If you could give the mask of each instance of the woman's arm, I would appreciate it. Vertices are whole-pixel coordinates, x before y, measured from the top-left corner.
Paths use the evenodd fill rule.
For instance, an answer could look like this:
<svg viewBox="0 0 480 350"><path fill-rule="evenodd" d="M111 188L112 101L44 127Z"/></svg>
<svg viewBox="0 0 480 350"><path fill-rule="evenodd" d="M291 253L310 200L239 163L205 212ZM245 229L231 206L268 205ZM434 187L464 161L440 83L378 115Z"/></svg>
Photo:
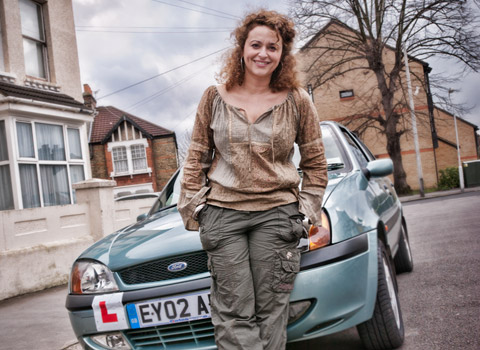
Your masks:
<svg viewBox="0 0 480 350"><path fill-rule="evenodd" d="M192 134L192 138L184 165L180 197L177 206L187 230L198 230L198 223L194 217L195 208L206 201L206 194L209 190L207 178L207 174L212 162L212 158L214 147L212 131L210 125L212 114L212 110L213 100L216 94L216 88L213 85L204 92L198 107Z"/></svg>
<svg viewBox="0 0 480 350"><path fill-rule="evenodd" d="M303 173L302 187L299 193L299 211L305 215L310 219L311 223L317 226L321 226L321 211L323 196L328 181L327 168L319 120L315 107L308 94L302 89L296 90L296 102L299 115L299 123L296 142L299 146L301 156L300 167Z"/></svg>

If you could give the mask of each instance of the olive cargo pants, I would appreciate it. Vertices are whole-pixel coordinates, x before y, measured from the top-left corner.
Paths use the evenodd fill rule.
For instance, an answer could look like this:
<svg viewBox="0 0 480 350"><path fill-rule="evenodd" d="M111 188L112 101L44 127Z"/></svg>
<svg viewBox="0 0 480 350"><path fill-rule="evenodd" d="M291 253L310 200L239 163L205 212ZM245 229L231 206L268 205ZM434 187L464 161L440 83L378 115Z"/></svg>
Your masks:
<svg viewBox="0 0 480 350"><path fill-rule="evenodd" d="M207 251L209 268L212 277L211 300L211 311L217 345L219 350L280 350L285 348L290 293L300 266L300 253L296 247L303 233L303 215L298 212L298 202L263 211L239 211L208 205L199 213L200 237L203 248Z"/></svg>

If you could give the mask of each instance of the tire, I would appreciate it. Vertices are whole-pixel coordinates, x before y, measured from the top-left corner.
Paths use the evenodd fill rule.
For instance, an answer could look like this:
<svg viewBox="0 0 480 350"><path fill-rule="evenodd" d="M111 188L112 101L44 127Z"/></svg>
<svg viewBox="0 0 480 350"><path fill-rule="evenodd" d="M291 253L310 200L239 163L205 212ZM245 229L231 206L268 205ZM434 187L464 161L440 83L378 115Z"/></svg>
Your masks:
<svg viewBox="0 0 480 350"><path fill-rule="evenodd" d="M377 249L378 261L378 284L376 300L374 311L371 319L357 326L357 330L365 348L373 350L381 350L394 349L399 347L403 344L404 338L404 325L397 292L395 286L395 276L390 261L383 243L379 240Z"/></svg>
<svg viewBox="0 0 480 350"><path fill-rule="evenodd" d="M397 273L408 272L413 272L413 258L411 252L408 236L406 230L405 225L402 224L401 235L399 242L399 247L394 259L395 267Z"/></svg>

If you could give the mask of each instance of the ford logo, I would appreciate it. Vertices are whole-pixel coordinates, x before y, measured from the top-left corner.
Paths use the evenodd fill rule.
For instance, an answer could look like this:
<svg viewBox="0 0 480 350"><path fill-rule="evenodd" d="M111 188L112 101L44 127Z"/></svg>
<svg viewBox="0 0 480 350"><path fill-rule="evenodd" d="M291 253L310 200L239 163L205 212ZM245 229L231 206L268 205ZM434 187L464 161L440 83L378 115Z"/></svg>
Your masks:
<svg viewBox="0 0 480 350"><path fill-rule="evenodd" d="M171 264L166 268L171 272L176 272L181 271L186 269L188 265L186 262L176 262Z"/></svg>

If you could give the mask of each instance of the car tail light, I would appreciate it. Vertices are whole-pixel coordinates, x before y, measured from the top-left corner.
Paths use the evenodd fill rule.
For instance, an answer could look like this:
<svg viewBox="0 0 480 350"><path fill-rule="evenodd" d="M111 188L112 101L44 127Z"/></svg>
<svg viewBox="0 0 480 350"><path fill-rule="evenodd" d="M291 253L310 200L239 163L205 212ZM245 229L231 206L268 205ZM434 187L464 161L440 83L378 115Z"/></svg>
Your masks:
<svg viewBox="0 0 480 350"><path fill-rule="evenodd" d="M328 217L325 211L322 210L321 219L321 226L311 225L308 234L309 246L309 250L314 250L325 246L329 244L331 239L331 235L330 224Z"/></svg>

